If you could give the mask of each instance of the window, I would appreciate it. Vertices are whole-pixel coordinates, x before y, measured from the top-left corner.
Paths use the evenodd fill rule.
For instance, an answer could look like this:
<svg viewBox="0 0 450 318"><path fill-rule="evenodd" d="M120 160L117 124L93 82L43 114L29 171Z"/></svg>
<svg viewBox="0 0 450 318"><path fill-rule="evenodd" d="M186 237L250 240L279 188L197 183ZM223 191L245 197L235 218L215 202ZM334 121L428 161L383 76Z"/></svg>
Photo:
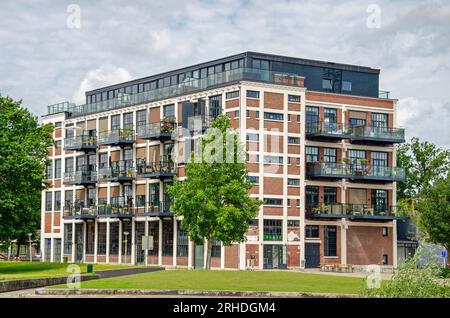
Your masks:
<svg viewBox="0 0 450 318"><path fill-rule="evenodd" d="M159 183L152 183L150 184L149 185L149 203L150 207L158 207L159 209L160 193L160 187Z"/></svg>
<svg viewBox="0 0 450 318"><path fill-rule="evenodd" d="M61 209L61 191L55 191L55 211L60 211Z"/></svg>
<svg viewBox="0 0 450 318"><path fill-rule="evenodd" d="M319 238L319 226L317 225L306 225L305 230L305 234L306 238Z"/></svg>
<svg viewBox="0 0 450 318"><path fill-rule="evenodd" d="M352 90L352 82L348 81L342 81L342 91L351 92Z"/></svg>
<svg viewBox="0 0 450 318"><path fill-rule="evenodd" d="M318 160L318 147L305 146L306 158L306 162L309 163L317 162Z"/></svg>
<svg viewBox="0 0 450 318"><path fill-rule="evenodd" d="M61 148L62 144L62 141L61 140L57 140L55 141L54 142L55 148L57 148L57 149Z"/></svg>
<svg viewBox="0 0 450 318"><path fill-rule="evenodd" d="M55 162L55 179L60 179L61 177L61 159L56 159Z"/></svg>
<svg viewBox="0 0 450 318"><path fill-rule="evenodd" d="M131 162L133 159L133 149L128 148L123 150L123 159L126 161Z"/></svg>
<svg viewBox="0 0 450 318"><path fill-rule="evenodd" d="M97 252L100 255L105 255L106 253L106 245L107 227L107 223L100 223L99 221L97 230L98 232Z"/></svg>
<svg viewBox="0 0 450 318"><path fill-rule="evenodd" d="M257 59L253 59L252 62L252 68L256 69L269 70L269 61L265 60Z"/></svg>
<svg viewBox="0 0 450 318"><path fill-rule="evenodd" d="M387 157L387 152L378 152L372 151L371 156L372 166L375 167L386 167L388 166Z"/></svg>
<svg viewBox="0 0 450 318"><path fill-rule="evenodd" d="M288 144L300 144L300 137L294 137L288 136Z"/></svg>
<svg viewBox="0 0 450 318"><path fill-rule="evenodd" d="M336 204L337 202L337 188L333 187L324 187L324 203L327 204Z"/></svg>
<svg viewBox="0 0 450 318"><path fill-rule="evenodd" d="M379 212L386 212L386 211L388 207L388 195L387 190L373 189L372 192L372 204L374 208L374 212L378 213Z"/></svg>
<svg viewBox="0 0 450 318"><path fill-rule="evenodd" d="M279 113L264 112L264 119L269 120L277 120L282 121L284 118L283 114Z"/></svg>
<svg viewBox="0 0 450 318"><path fill-rule="evenodd" d="M319 119L319 114L318 107L307 106L306 109L306 132L315 132L318 127Z"/></svg>
<svg viewBox="0 0 450 318"><path fill-rule="evenodd" d="M269 220L267 219L263 221L263 239L269 241L281 241L282 239L282 220Z"/></svg>
<svg viewBox="0 0 450 318"><path fill-rule="evenodd" d="M325 226L324 229L324 256L332 257L337 256L337 243L336 234L337 230L336 226Z"/></svg>
<svg viewBox="0 0 450 318"><path fill-rule="evenodd" d="M55 122L54 125L55 128L59 128L62 127L62 123L60 120L59 122Z"/></svg>
<svg viewBox="0 0 450 318"><path fill-rule="evenodd" d="M259 184L259 177L257 176L247 176L247 181L248 181L254 184Z"/></svg>
<svg viewBox="0 0 450 318"><path fill-rule="evenodd" d="M73 190L66 190L65 193L65 209L69 209L73 204Z"/></svg>
<svg viewBox="0 0 450 318"><path fill-rule="evenodd" d="M383 128L387 128L388 126L388 116L387 114L377 113L372 113L372 127Z"/></svg>
<svg viewBox="0 0 450 318"><path fill-rule="evenodd" d="M52 179L53 177L53 161L50 160L46 166L46 178L48 179Z"/></svg>
<svg viewBox="0 0 450 318"><path fill-rule="evenodd" d="M61 262L61 239L59 238L54 238L53 240L54 246L53 244L53 249L54 255L53 253L54 262Z"/></svg>
<svg viewBox="0 0 450 318"><path fill-rule="evenodd" d="M173 221L171 220L164 220L163 223L163 235L162 240L163 238L162 251L162 255L165 256L172 256L173 254Z"/></svg>
<svg viewBox="0 0 450 318"><path fill-rule="evenodd" d="M296 119L297 123L300 123L301 119L301 115L296 115Z"/></svg>
<svg viewBox="0 0 450 318"><path fill-rule="evenodd" d="M146 116L147 118L147 110L138 110L140 111L136 111L136 128L138 135L141 131L142 132L143 127L146 125L147 121Z"/></svg>
<svg viewBox="0 0 450 318"><path fill-rule="evenodd" d="M46 192L46 201L45 199L46 204L45 205L46 211L52 211L52 192Z"/></svg>
<svg viewBox="0 0 450 318"><path fill-rule="evenodd" d="M352 128L356 126L364 126L366 125L366 121L365 119L355 118L349 118L349 124L350 128Z"/></svg>
<svg viewBox="0 0 450 318"><path fill-rule="evenodd" d="M266 155L268 156L264 156L264 163L267 164L283 164L283 157L281 156L272 156Z"/></svg>
<svg viewBox="0 0 450 318"><path fill-rule="evenodd" d="M289 185L287 186L300 186L300 179L292 178L288 178L287 184Z"/></svg>
<svg viewBox="0 0 450 318"><path fill-rule="evenodd" d="M111 128L110 130L112 131L121 129L120 128L120 115L119 114L111 116Z"/></svg>
<svg viewBox="0 0 450 318"><path fill-rule="evenodd" d="M388 255L387 254L383 254L383 265L387 265L388 263Z"/></svg>
<svg viewBox="0 0 450 318"><path fill-rule="evenodd" d="M211 96L209 99L209 115L213 118L215 118L222 113L222 95L218 95L214 96Z"/></svg>
<svg viewBox="0 0 450 318"><path fill-rule="evenodd" d="M382 236L388 236L388 227L383 227L382 230Z"/></svg>
<svg viewBox="0 0 450 318"><path fill-rule="evenodd" d="M74 136L74 130L73 128L69 128L67 129L66 129L65 133L65 137L69 139L73 138Z"/></svg>
<svg viewBox="0 0 450 318"><path fill-rule="evenodd" d="M299 166L300 166L300 159L298 156L296 159L296 165Z"/></svg>
<svg viewBox="0 0 450 318"><path fill-rule="evenodd" d="M362 159L365 159L366 155L365 151L363 150L356 150L352 149L349 151L349 155L350 161L352 164L360 164Z"/></svg>
<svg viewBox="0 0 450 318"><path fill-rule="evenodd" d="M255 133L247 133L246 138L247 141L259 141L259 134Z"/></svg>
<svg viewBox="0 0 450 318"><path fill-rule="evenodd" d="M239 96L239 91L234 91L232 92L227 92L226 95L226 99L238 98Z"/></svg>
<svg viewBox="0 0 450 318"><path fill-rule="evenodd" d="M250 110L246 110L246 118L250 118Z"/></svg>
<svg viewBox="0 0 450 318"><path fill-rule="evenodd" d="M119 223L117 222L112 222L114 223L110 223L110 255L118 255L119 243Z"/></svg>
<svg viewBox="0 0 450 318"><path fill-rule="evenodd" d="M337 161L337 157L336 152L337 154L337 149L333 148L324 148L324 162L329 163L336 163Z"/></svg>
<svg viewBox="0 0 450 318"><path fill-rule="evenodd" d="M64 224L64 254L71 254L72 252L72 224ZM105 224L106 226L106 223Z"/></svg>
<svg viewBox="0 0 450 318"><path fill-rule="evenodd" d="M324 122L329 123L337 123L337 110L335 109L329 108L325 108L324 111Z"/></svg>
<svg viewBox="0 0 450 318"><path fill-rule="evenodd" d="M211 249L211 258L220 258L221 256L221 242L215 239L213 239L211 243L212 244Z"/></svg>
<svg viewBox="0 0 450 318"><path fill-rule="evenodd" d="M322 88L326 90L332 90L333 86L333 82L332 79L324 78L322 80Z"/></svg>
<svg viewBox="0 0 450 318"><path fill-rule="evenodd" d="M177 256L188 256L188 247L189 243L188 232L184 229L182 228L181 221L177 221Z"/></svg>
<svg viewBox="0 0 450 318"><path fill-rule="evenodd" d="M152 221L148 222L148 235L153 237L153 250L148 250L148 255L156 256L158 255L159 243L159 222L157 221Z"/></svg>
<svg viewBox="0 0 450 318"><path fill-rule="evenodd" d="M95 233L95 223L93 222L87 222L86 225L86 254L94 254Z"/></svg>
<svg viewBox="0 0 450 318"><path fill-rule="evenodd" d="M255 119L259 119L259 115L260 115L259 111L256 111L255 117L257 118Z"/></svg>
<svg viewBox="0 0 450 318"><path fill-rule="evenodd" d="M100 169L107 168L108 166L108 153L106 152L103 152L99 153L99 167Z"/></svg>
<svg viewBox="0 0 450 318"><path fill-rule="evenodd" d="M126 129L133 129L133 113L131 112L127 113L124 113L123 116L123 128Z"/></svg>
<svg viewBox="0 0 450 318"><path fill-rule="evenodd" d="M300 103L301 101L301 96L297 95L288 95L288 102Z"/></svg>
<svg viewBox="0 0 450 318"><path fill-rule="evenodd" d="M260 92L258 91L248 90L246 91L246 95L248 98L252 98L259 99L260 95Z"/></svg>
<svg viewBox="0 0 450 318"><path fill-rule="evenodd" d="M282 206L283 204L283 199L275 198L264 198L265 203L264 203L265 205L274 206Z"/></svg>
<svg viewBox="0 0 450 318"><path fill-rule="evenodd" d="M235 110L237 111L234 111L234 118L239 118L240 114L239 110Z"/></svg>
<svg viewBox="0 0 450 318"><path fill-rule="evenodd" d="M175 117L175 105L173 104L169 104L171 105L167 105L163 106L163 116L164 118L169 117Z"/></svg>
<svg viewBox="0 0 450 318"><path fill-rule="evenodd" d="M288 220L287 222L287 226L290 227L299 227L300 225L300 221L298 220Z"/></svg>

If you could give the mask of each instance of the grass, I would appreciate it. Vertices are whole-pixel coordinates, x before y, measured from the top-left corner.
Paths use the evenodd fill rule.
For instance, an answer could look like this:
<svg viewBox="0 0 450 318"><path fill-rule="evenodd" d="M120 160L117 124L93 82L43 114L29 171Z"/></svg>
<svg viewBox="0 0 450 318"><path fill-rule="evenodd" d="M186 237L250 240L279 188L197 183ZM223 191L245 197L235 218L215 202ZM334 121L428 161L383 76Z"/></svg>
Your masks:
<svg viewBox="0 0 450 318"><path fill-rule="evenodd" d="M167 270L120 277L87 281L81 283L81 288L116 289L151 289L155 290L162 289L207 290L263 291L296 292L337 293L355 294L359 294L363 287L365 279L352 277L343 277L328 275L281 271L228 271L180 270ZM55 288L66 288L62 285Z"/></svg>
<svg viewBox="0 0 450 318"><path fill-rule="evenodd" d="M12 280L16 279L39 278L62 276L66 276L70 274L67 271L67 266L70 264L64 263L29 262L0 261L0 280ZM94 271L127 268L132 267L128 265L118 265L94 264ZM86 273L86 264L76 264L79 265L82 273Z"/></svg>

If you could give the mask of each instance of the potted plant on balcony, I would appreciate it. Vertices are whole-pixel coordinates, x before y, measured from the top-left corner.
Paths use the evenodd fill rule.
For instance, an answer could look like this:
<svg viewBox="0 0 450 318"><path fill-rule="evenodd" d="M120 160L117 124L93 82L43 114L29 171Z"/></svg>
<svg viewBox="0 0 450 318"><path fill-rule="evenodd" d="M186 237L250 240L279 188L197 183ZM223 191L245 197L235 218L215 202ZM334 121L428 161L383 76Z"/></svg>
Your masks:
<svg viewBox="0 0 450 318"><path fill-rule="evenodd" d="M321 207L321 209L322 213L326 214L330 214L331 207L329 205L323 204Z"/></svg>
<svg viewBox="0 0 450 318"><path fill-rule="evenodd" d="M162 121L161 122L161 132L164 133L171 133L173 129L174 125L174 121L173 119L168 117L164 117Z"/></svg>

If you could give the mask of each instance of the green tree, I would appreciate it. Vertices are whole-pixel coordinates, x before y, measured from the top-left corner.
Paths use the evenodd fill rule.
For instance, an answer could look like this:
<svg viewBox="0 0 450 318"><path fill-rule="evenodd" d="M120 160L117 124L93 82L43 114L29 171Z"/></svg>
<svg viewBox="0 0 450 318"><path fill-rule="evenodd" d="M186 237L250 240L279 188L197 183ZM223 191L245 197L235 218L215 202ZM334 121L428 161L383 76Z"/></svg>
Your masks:
<svg viewBox="0 0 450 318"><path fill-rule="evenodd" d="M404 182L398 183L397 188L397 194L399 199L409 198L413 198L421 194L423 190L432 185L438 180L447 176L450 170L450 151L441 149L429 142L420 140L414 137L410 142L401 145L397 147L397 166L405 168L406 178Z"/></svg>
<svg viewBox="0 0 450 318"><path fill-rule="evenodd" d="M443 245L449 252L450 248L450 174L446 179L438 180L433 186L426 189L421 198L417 203L416 208L418 212L418 222L419 228L425 235L425 239L430 242Z"/></svg>
<svg viewBox="0 0 450 318"><path fill-rule="evenodd" d="M52 139L53 125L39 125L37 118L30 113L26 108L21 106L21 101L16 101L8 97L0 97L0 240L7 245L12 239L17 239L19 245L28 239L27 233L36 233L40 224L41 192L45 186L42 181L45 177L45 171L47 152L47 147L52 145Z"/></svg>
<svg viewBox="0 0 450 318"><path fill-rule="evenodd" d="M189 161L185 166L186 176L186 181L174 180L174 184L168 188L168 192L174 202L172 208L176 216L183 216L182 227L188 231L191 239L198 244L206 244L206 255L205 268L210 270L211 262L212 239L220 240L226 247L235 242L244 242L248 229L249 223L256 215L261 201L249 198L249 192L252 185L247 179L247 174L245 162L245 150L236 133L229 132L230 122L228 116L220 115L212 122L211 127L201 139L198 153L193 152Z"/></svg>

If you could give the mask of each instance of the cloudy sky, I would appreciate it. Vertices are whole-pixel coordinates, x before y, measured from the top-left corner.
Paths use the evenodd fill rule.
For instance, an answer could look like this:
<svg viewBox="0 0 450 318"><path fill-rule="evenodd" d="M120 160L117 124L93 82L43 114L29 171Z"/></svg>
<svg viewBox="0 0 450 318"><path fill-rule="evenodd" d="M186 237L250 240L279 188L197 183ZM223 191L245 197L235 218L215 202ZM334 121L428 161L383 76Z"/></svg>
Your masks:
<svg viewBox="0 0 450 318"><path fill-rule="evenodd" d="M408 137L417 136L450 149L450 0L425 1L401 0L388 2L379 0L337 1L293 1L245 0L133 1L128 4L124 1L40 1L0 0L0 94L23 99L25 105L37 115L45 114L46 105L67 100L83 104L84 91L115 83L145 76L245 51L253 51L363 65L381 69L380 90L391 90L391 96L399 99L398 125L406 128ZM73 13L71 3L80 7L80 24L78 29Z"/></svg>

